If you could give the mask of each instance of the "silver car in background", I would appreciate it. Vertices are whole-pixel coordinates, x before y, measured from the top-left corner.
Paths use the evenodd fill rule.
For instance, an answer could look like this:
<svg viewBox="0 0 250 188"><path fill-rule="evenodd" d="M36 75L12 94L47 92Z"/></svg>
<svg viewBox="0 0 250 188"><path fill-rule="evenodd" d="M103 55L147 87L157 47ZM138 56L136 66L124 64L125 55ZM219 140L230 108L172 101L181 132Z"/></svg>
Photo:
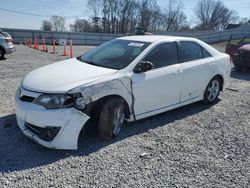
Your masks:
<svg viewBox="0 0 250 188"><path fill-rule="evenodd" d="M7 35L5 31L4 33L1 29L0 32L0 59L3 59L5 54L9 54L13 52L15 50L15 46L14 46L12 37L8 34Z"/></svg>

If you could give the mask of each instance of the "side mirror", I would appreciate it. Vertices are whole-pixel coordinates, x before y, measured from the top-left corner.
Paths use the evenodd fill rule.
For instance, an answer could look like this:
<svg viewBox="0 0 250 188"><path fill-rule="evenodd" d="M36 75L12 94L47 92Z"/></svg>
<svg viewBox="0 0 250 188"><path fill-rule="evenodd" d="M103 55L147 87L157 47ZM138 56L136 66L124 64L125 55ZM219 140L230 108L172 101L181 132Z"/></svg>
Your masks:
<svg viewBox="0 0 250 188"><path fill-rule="evenodd" d="M153 63L146 61L142 61L138 63L135 67L133 71L135 73L140 73L145 72L149 70L154 69L154 67Z"/></svg>

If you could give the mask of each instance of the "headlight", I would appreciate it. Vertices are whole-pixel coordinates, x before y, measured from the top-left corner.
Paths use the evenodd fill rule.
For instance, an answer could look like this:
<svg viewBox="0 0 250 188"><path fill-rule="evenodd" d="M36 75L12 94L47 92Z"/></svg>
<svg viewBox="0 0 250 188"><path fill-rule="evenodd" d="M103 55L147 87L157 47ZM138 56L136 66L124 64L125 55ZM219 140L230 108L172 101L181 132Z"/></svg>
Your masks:
<svg viewBox="0 0 250 188"><path fill-rule="evenodd" d="M36 98L34 102L34 103L42 106L46 108L47 109L56 109L74 107L80 110L84 110L86 106L84 99L81 93L75 93L73 94L43 94Z"/></svg>
<svg viewBox="0 0 250 188"><path fill-rule="evenodd" d="M51 109L66 108L74 106L74 99L73 95L63 94L43 94L41 95L35 99L34 103L35 103L44 107L47 109Z"/></svg>

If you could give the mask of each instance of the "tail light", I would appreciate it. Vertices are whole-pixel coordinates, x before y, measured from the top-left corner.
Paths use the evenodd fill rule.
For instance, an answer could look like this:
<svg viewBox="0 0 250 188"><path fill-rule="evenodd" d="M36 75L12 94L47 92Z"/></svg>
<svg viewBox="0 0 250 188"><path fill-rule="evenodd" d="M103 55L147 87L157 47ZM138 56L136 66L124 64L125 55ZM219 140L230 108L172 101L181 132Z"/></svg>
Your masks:
<svg viewBox="0 0 250 188"><path fill-rule="evenodd" d="M5 39L5 40L7 43L12 42L13 42L13 39L9 38Z"/></svg>

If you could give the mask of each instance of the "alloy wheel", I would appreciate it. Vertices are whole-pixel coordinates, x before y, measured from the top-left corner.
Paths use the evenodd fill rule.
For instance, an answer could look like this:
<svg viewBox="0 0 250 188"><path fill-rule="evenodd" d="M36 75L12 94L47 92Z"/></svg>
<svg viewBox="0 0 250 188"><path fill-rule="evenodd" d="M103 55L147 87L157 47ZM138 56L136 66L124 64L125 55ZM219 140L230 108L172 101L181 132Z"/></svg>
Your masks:
<svg viewBox="0 0 250 188"><path fill-rule="evenodd" d="M208 94L207 98L210 102L214 101L217 97L219 93L220 89L220 84L218 80L214 80L209 84L208 89Z"/></svg>
<svg viewBox="0 0 250 188"><path fill-rule="evenodd" d="M125 113L124 110L124 106L122 105L121 104L117 110L114 120L114 124L113 135L116 135L114 136L118 135L121 129L124 122Z"/></svg>

